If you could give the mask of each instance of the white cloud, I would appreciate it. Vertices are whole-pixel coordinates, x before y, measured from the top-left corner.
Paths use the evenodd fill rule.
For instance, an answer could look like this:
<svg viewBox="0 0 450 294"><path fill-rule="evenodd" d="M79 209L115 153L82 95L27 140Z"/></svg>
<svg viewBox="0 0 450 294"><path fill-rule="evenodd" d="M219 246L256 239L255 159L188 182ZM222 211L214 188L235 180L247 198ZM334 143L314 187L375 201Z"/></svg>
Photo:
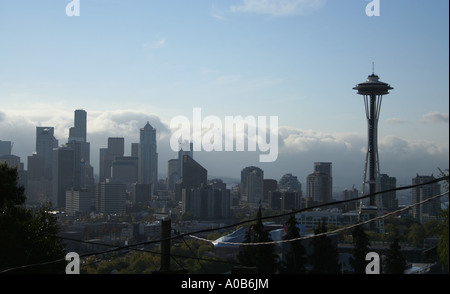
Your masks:
<svg viewBox="0 0 450 294"><path fill-rule="evenodd" d="M212 4L210 12L210 15L216 20L222 22L224 22L226 19L223 14L223 10L222 12L215 4Z"/></svg>
<svg viewBox="0 0 450 294"><path fill-rule="evenodd" d="M445 123L449 123L449 115L448 113L430 112L428 113L423 115L421 121L427 123L441 123L439 122Z"/></svg>
<svg viewBox="0 0 450 294"><path fill-rule="evenodd" d="M209 176L227 176L239 178L240 172L245 166L252 165L260 166L265 172L265 177L278 179L284 174L290 172L296 175L303 184L307 175L312 172L314 161L329 161L333 163L333 178L336 184L343 185L357 184L361 182L367 143L366 134L350 133L328 133L283 126L279 126L279 155L276 161L271 163L259 163L260 151L252 152L247 151L241 152L196 152L193 157L207 169ZM130 155L131 143L139 141L139 130L149 121L157 130L160 175L164 176L167 171L167 160L175 158L176 153L171 150L169 141L172 133L167 123L161 120L159 116L145 111L128 109L104 111L88 110L88 140L91 144L91 163L97 173L99 149L107 146L107 137L125 137L125 154ZM35 151L35 126L53 126L60 145L67 142L68 128L73 126L73 110L66 110L48 105L35 105L29 109L13 110L1 110L0 115L0 140L14 142L13 154L19 155L26 166L27 157ZM449 149L448 144L439 145L427 140L412 140L390 135L379 139L380 164L382 173L408 180L417 173L425 174L438 173L437 168L448 168Z"/></svg>
<svg viewBox="0 0 450 294"><path fill-rule="evenodd" d="M243 3L239 5L233 5L229 8L233 12L237 12L254 13L267 15L275 17L287 16L311 13L312 12L323 7L327 0L243 0Z"/></svg>
<svg viewBox="0 0 450 294"><path fill-rule="evenodd" d="M156 41L150 42L145 42L143 46L145 51L149 51L149 50L161 48L165 46L166 45L166 41L165 39L161 39Z"/></svg>
<svg viewBox="0 0 450 294"><path fill-rule="evenodd" d="M386 119L386 121L388 124L392 124L395 125L407 123L407 120L399 118L389 118L391 119Z"/></svg>

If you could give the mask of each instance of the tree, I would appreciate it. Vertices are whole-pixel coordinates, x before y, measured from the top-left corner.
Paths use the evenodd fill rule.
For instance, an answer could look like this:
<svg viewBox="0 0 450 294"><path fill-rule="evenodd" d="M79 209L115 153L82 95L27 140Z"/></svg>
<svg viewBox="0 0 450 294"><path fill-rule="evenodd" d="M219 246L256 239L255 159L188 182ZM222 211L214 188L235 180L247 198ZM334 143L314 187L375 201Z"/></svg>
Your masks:
<svg viewBox="0 0 450 294"><path fill-rule="evenodd" d="M446 268L447 272L449 271L449 207L447 206L441 213L441 221L439 226L439 241L437 251L438 249L439 259L440 263ZM444 171L440 170L442 176L446 176L447 178L444 184L444 188L448 194L449 188L449 177L448 179L449 174L448 169Z"/></svg>
<svg viewBox="0 0 450 294"><path fill-rule="evenodd" d="M306 272L305 267L307 260L306 256L306 251L300 240L288 242L289 250L286 254L286 260L282 262L281 269L281 274L302 274ZM284 239L287 240L296 239L300 237L299 229L297 226L298 223L296 219L294 214L292 214L286 223L287 233Z"/></svg>
<svg viewBox="0 0 450 294"><path fill-rule="evenodd" d="M244 266L255 267L258 273L265 274L271 274L276 272L277 258L273 244L262 244L260 245L243 245L241 250L238 255L238 259ZM244 243L256 243L269 242L273 241L270 236L270 233L266 230L264 228L261 217L261 207L259 207L256 223L250 227L246 234L246 238Z"/></svg>
<svg viewBox="0 0 450 294"><path fill-rule="evenodd" d="M0 162L0 209L4 210L8 208L17 205L21 205L25 203L26 197L24 194L24 188L18 185L18 175L17 168L12 168L5 162Z"/></svg>
<svg viewBox="0 0 450 294"><path fill-rule="evenodd" d="M355 274L364 274L367 265L366 260L366 256L369 251L370 244L368 235L365 232L362 226L359 225L354 228L352 232L353 242L353 256L349 260L350 265L353 267Z"/></svg>
<svg viewBox="0 0 450 294"><path fill-rule="evenodd" d="M389 249L386 253L386 258L384 263L385 267L385 272L388 274L403 274L406 268L406 260L403 256L400 245L399 244L399 237L396 235L390 245Z"/></svg>
<svg viewBox="0 0 450 294"><path fill-rule="evenodd" d="M311 244L313 251L309 257L309 261L312 267L310 273L315 274L339 274L338 252L336 246L333 245L331 239L326 235L321 235L312 239ZM315 235L327 232L327 227L325 223L321 221L314 231Z"/></svg>
<svg viewBox="0 0 450 294"><path fill-rule="evenodd" d="M449 208L447 205L447 209L443 210L441 215L442 217L442 221L440 225L440 232L439 237L440 235L437 251L438 249L439 259L440 263L445 267L448 273L449 269Z"/></svg>
<svg viewBox="0 0 450 294"><path fill-rule="evenodd" d="M50 205L42 206L39 210L35 211L26 208L24 204L26 199L24 192L24 188L18 185L18 177L17 168L10 167L5 163L0 163L0 271L5 271L9 273L64 273L66 264L65 258L65 250L60 239L57 236L59 230L55 216L48 213L51 208ZM27 265L37 264L34 266Z"/></svg>
<svg viewBox="0 0 450 294"><path fill-rule="evenodd" d="M413 246L417 247L422 248L424 244L425 234L425 230L421 224L419 223L414 223L410 228L410 230L408 236L408 240Z"/></svg>

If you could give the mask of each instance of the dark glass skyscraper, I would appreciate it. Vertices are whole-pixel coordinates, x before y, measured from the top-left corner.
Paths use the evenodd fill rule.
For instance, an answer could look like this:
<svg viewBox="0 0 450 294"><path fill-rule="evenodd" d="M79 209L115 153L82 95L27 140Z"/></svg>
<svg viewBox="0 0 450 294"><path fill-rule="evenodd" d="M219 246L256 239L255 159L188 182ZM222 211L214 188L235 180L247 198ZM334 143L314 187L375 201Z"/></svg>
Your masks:
<svg viewBox="0 0 450 294"><path fill-rule="evenodd" d="M69 141L75 140L76 141L81 141L86 142L87 134L87 112L84 110L75 110L74 117L74 126L69 129Z"/></svg>
<svg viewBox="0 0 450 294"><path fill-rule="evenodd" d="M144 127L140 129L140 138L138 155L138 184L150 184L152 187L152 193L154 188L157 183L158 163L158 157L156 139L156 129L154 128L148 122Z"/></svg>

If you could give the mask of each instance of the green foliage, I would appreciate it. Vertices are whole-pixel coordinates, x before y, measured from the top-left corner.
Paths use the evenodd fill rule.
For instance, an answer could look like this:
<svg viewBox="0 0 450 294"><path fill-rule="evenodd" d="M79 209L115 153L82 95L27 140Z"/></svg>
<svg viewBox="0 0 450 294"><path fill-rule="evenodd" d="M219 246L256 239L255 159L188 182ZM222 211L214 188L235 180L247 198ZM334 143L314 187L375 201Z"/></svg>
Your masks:
<svg viewBox="0 0 450 294"><path fill-rule="evenodd" d="M385 267L385 273L390 274L403 274L406 268L406 261L402 254L398 236L395 236L392 243L391 244L389 249L386 253L386 258L384 263Z"/></svg>
<svg viewBox="0 0 450 294"><path fill-rule="evenodd" d="M309 261L312 267L311 274L339 274L338 252L336 246L333 245L331 240L327 235L323 235L314 238L310 241L313 248L313 251L309 257ZM322 222L315 228L314 232L316 235L318 234L327 232L327 228L326 223Z"/></svg>
<svg viewBox="0 0 450 294"><path fill-rule="evenodd" d="M438 234L440 238L439 239L438 247L439 261L445 268L446 266L446 271L449 272L449 208L447 205L446 209L442 210L441 215L441 221L438 227L439 232ZM448 193L449 189L449 180L448 177L444 185L444 188ZM442 176L449 176L449 171L448 169L444 171L440 170Z"/></svg>
<svg viewBox="0 0 450 294"><path fill-rule="evenodd" d="M353 268L355 274L364 274L367 263L365 259L366 256L369 251L370 242L369 241L369 236L365 232L362 226L360 224L354 228L352 232L353 242L353 255L349 261L350 264Z"/></svg>
<svg viewBox="0 0 450 294"><path fill-rule="evenodd" d="M449 272L449 208L448 205L446 209L442 211L441 218L442 216L442 221L439 227L440 231L439 236L440 236L438 246L439 262L445 267L446 267L447 272Z"/></svg>
<svg viewBox="0 0 450 294"><path fill-rule="evenodd" d="M65 259L65 250L60 240L57 236L59 230L56 217L49 213L51 206L50 204L44 206L34 212L24 206L26 198L23 187L18 186L17 181L17 168L11 168L5 164L0 164L0 271L20 267L22 268L9 271L11 273L64 273L66 264ZM37 266L33 266L21 267L32 264L41 264ZM59 262L52 262L59 260Z"/></svg>
<svg viewBox="0 0 450 294"><path fill-rule="evenodd" d="M417 247L422 248L424 244L424 240L426 233L424 227L419 223L414 223L410 228L408 236L408 242L410 242L413 246Z"/></svg>
<svg viewBox="0 0 450 294"><path fill-rule="evenodd" d="M238 253L238 259L242 265L247 266L252 266L256 267L257 271L262 274L271 274L276 272L277 262L277 258L273 244L263 244L265 245L249 246L242 246L242 250ZM261 220L261 207L260 207L257 214L257 220L255 224L250 227L246 234L246 238L244 243L252 243L271 242L272 240L268 231L264 230L264 226Z"/></svg>
<svg viewBox="0 0 450 294"><path fill-rule="evenodd" d="M24 188L18 185L18 173L17 168L12 168L5 162L1 162L0 165L0 209L3 210L16 205L22 205L25 203L26 197L24 194Z"/></svg>
<svg viewBox="0 0 450 294"><path fill-rule="evenodd" d="M285 274L302 274L306 272L305 267L307 260L306 255L306 251L300 240L295 241L288 242L289 250L286 254L286 260L281 263L280 273ZM296 239L300 237L300 233L297 224L298 224L294 214L292 214L286 223L287 229L287 233L284 239L287 240Z"/></svg>
<svg viewBox="0 0 450 294"><path fill-rule="evenodd" d="M101 261L98 262L94 257L89 257L81 268L81 274L151 274L160 270L161 264L161 252L157 249L141 252L137 251L124 254L119 254L109 257L101 257ZM208 256L212 251L212 246L196 240L186 240L186 242L177 239L171 247L171 263L170 268L172 271L187 270L189 274L220 274L230 271L232 264L228 262Z"/></svg>

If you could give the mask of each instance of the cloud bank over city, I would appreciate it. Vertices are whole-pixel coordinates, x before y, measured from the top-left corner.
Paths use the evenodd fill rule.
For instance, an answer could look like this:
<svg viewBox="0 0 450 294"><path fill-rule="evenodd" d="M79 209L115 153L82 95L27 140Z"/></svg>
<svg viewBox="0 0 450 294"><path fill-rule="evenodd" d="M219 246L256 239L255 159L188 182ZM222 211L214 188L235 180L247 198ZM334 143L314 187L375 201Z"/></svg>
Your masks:
<svg viewBox="0 0 450 294"><path fill-rule="evenodd" d="M278 159L274 162L262 164L259 160L260 152L250 151L203 151L194 153L194 158L207 169L210 177L228 177L238 179L243 168L252 165L261 167L265 173L265 177L279 180L285 173L291 173L297 176L302 183L306 183L306 176L313 172L313 163L321 161L333 163L333 177L336 184L342 188L355 184L357 188L362 180L367 141L366 135L342 132L328 133L279 125L278 133ZM125 153L130 156L132 143L139 143L139 131L148 121L157 131L157 138L159 158L159 170L160 178L165 178L167 171L167 163L169 159L176 158L177 154L170 148L170 138L175 130L170 128L170 122L164 121L156 114L152 114L137 110L104 111L86 109L88 118L87 139L91 144L91 164L98 173L99 148L107 147L108 137L123 137L125 141ZM438 168L447 168L449 150L447 145L440 145L424 140L412 140L391 135L379 138L379 147L381 172L398 177L400 183L407 184L410 179L417 174L439 174ZM0 130L3 140L8 139L14 142L13 153L19 156L26 165L27 157L35 151L35 131L37 126L55 127L55 136L61 145L67 142L69 129L73 124L73 111L65 111L42 105L32 109L10 110L0 112ZM439 115L433 114L433 117L446 117L445 113ZM48 115L53 112L57 115Z"/></svg>

